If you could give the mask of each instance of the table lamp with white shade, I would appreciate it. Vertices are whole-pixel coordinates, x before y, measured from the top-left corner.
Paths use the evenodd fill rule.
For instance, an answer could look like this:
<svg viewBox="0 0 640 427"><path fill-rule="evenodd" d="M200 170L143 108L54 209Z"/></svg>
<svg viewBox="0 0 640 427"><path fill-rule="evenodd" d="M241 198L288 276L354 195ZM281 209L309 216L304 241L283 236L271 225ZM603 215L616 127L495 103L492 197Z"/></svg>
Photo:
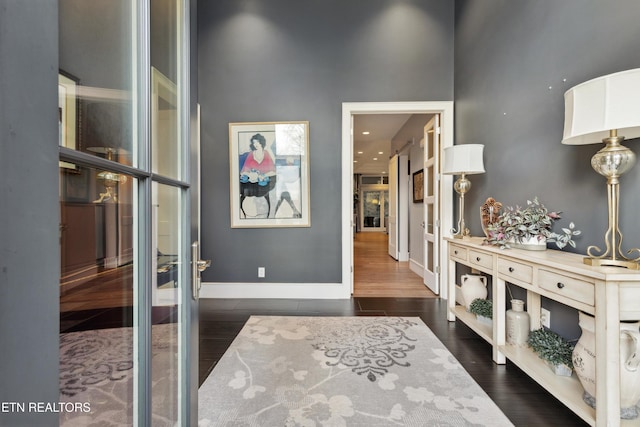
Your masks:
<svg viewBox="0 0 640 427"><path fill-rule="evenodd" d="M619 209L619 177L633 167L635 160L635 154L622 144L624 138L640 138L640 69L633 69L596 78L575 86L565 93L565 110L564 131L562 143L572 145L592 144L601 142L606 145L591 158L591 165L595 171L607 178L608 206L608 228L605 234L605 250L595 245L588 247L584 262L589 265L626 267L636 269L640 268L640 249L632 249L623 254L621 248L623 237L618 225ZM637 251L638 257L634 258L629 255ZM618 136L619 132L625 136Z"/></svg>
<svg viewBox="0 0 640 427"><path fill-rule="evenodd" d="M464 200L465 194L471 189L471 183L465 175L477 174L484 173L483 154L484 145L480 144L464 144L462 145L455 145L444 149L444 161L443 174L456 175L461 175L454 183L454 189L459 195L459 218L456 229L451 230L454 238L463 238L470 235L469 229L466 226L464 219Z"/></svg>

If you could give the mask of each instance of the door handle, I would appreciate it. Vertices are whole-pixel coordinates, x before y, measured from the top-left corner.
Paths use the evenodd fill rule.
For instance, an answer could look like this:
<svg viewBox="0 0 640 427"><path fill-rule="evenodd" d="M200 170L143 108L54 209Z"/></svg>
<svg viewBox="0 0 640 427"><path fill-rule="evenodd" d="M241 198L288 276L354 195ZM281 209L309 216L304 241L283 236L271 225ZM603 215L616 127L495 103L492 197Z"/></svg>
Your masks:
<svg viewBox="0 0 640 427"><path fill-rule="evenodd" d="M199 243L195 241L192 245L192 297L195 301L199 299L199 294L201 287L201 275L200 273L207 269L211 264L211 260L202 260L200 259Z"/></svg>
<svg viewBox="0 0 640 427"><path fill-rule="evenodd" d="M199 272L202 272L211 266L211 260L198 260L197 263L197 268Z"/></svg>

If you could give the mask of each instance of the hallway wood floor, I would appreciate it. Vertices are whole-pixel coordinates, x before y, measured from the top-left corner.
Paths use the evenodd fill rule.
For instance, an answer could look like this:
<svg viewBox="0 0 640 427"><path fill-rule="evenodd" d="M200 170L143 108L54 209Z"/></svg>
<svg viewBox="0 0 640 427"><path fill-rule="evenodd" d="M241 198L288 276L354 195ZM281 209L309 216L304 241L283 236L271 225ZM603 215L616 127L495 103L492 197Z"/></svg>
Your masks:
<svg viewBox="0 0 640 427"><path fill-rule="evenodd" d="M414 297L425 298L437 296L424 285L422 278L410 270L409 262L399 262L393 259L388 253L388 234L376 232L360 232L355 234L354 243L354 297L396 297L401 298Z"/></svg>

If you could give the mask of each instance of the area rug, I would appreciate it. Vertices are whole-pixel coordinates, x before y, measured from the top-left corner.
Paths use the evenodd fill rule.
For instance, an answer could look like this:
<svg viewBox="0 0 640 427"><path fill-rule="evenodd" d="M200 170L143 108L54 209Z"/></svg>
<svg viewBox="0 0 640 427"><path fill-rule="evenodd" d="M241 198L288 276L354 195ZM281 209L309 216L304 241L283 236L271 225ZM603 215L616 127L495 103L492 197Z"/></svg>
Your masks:
<svg viewBox="0 0 640 427"><path fill-rule="evenodd" d="M316 426L512 426L507 418L424 323L418 318L378 317L302 317L252 316L199 389L199 426L311 427Z"/></svg>
<svg viewBox="0 0 640 427"><path fill-rule="evenodd" d="M133 344L133 328L123 327L60 334L60 402L64 404L73 403L76 410L68 411L60 411L60 427L111 426L133 426L133 389L134 385ZM174 426L177 413L176 403L170 400L171 393L176 393L177 381L176 369L177 357L177 324L161 324L152 326L152 418L154 426ZM65 406L74 408L73 404Z"/></svg>

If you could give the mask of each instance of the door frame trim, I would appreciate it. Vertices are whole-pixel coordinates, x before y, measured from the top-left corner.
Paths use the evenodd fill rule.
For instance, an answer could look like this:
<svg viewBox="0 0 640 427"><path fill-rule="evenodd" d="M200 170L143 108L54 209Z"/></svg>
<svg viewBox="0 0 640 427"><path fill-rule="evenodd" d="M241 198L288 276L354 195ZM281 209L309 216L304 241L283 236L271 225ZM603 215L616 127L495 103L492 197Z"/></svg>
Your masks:
<svg viewBox="0 0 640 427"><path fill-rule="evenodd" d="M453 101L421 101L417 102L346 102L342 104L342 200L341 206L342 226L342 286L352 294L354 290L353 273L353 167L353 119L355 115L364 114L397 114L401 113L414 114L433 114L437 113L441 115L441 153L444 148L453 145L453 132L454 126ZM452 226L453 191L441 191L446 188L452 188L452 177L448 175L441 175L440 179L441 199L441 217L440 230L449 230ZM447 282L447 269L441 269L440 279L443 284ZM444 240L440 237L440 259L445 252ZM441 298L448 298L446 287L441 287Z"/></svg>

